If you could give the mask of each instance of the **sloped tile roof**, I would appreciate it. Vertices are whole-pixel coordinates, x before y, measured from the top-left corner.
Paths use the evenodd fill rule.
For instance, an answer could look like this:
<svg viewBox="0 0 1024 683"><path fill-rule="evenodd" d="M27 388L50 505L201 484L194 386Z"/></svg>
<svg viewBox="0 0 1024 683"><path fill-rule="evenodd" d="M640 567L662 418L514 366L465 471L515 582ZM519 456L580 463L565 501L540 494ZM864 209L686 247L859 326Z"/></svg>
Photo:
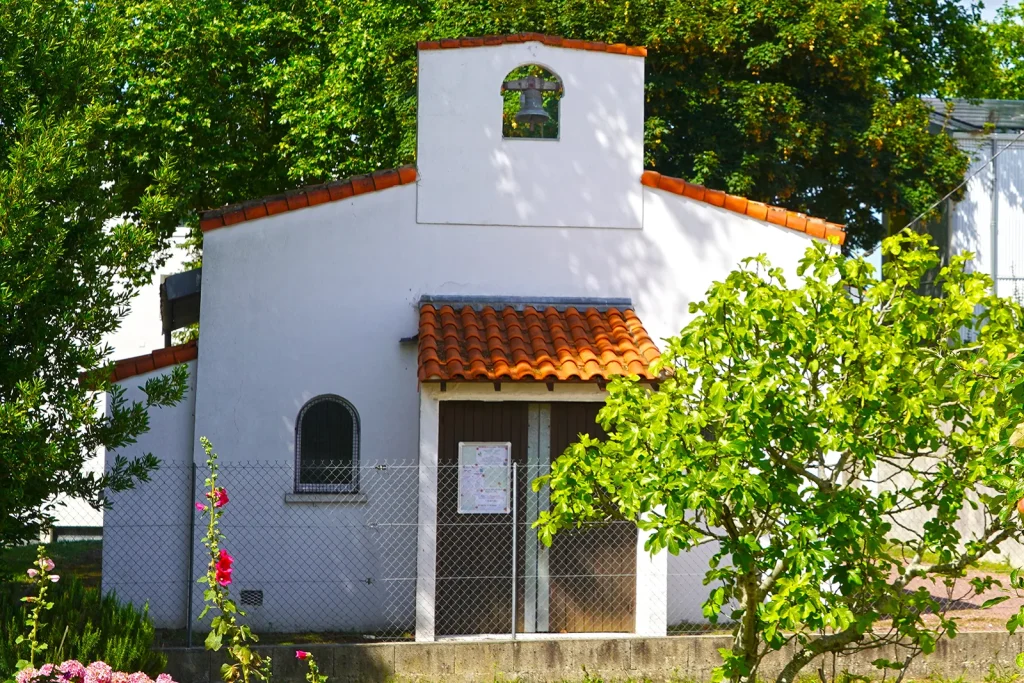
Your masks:
<svg viewBox="0 0 1024 683"><path fill-rule="evenodd" d="M682 179L663 175L657 172L648 170L643 172L641 179L643 185L700 201L777 225L808 234L813 237L824 239L835 237L840 245L844 243L846 235L844 226L817 218L810 217L805 214L786 210L782 207L769 205L688 182Z"/></svg>
<svg viewBox="0 0 1024 683"><path fill-rule="evenodd" d="M156 370L194 360L198 358L198 346L195 340L184 344L158 349L148 354L115 361L111 376L111 381L116 382Z"/></svg>
<svg viewBox="0 0 1024 683"><path fill-rule="evenodd" d="M405 166L397 169L377 171L368 175L360 175L324 184L304 187L281 194L205 211L200 214L200 229L204 232L250 220L319 204L386 189L415 182L417 175L415 167Z"/></svg>
<svg viewBox="0 0 1024 683"><path fill-rule="evenodd" d="M456 39L445 39L433 41L422 41L417 44L419 50L466 48L501 45L513 43L538 42L555 47L612 53L641 57L646 57L647 51L645 47L639 46L629 46L619 43L613 44L597 41L588 41L576 39L570 39L538 33L529 32L525 33L505 35L493 35L478 37L467 37Z"/></svg>
<svg viewBox="0 0 1024 683"><path fill-rule="evenodd" d="M421 305L418 340L419 381L478 380L494 381L507 380L604 380L616 375L634 374L645 380L655 380L649 365L659 357L659 352L634 311L628 308L587 308L582 311L572 306L562 309L550 306L541 310L532 306L521 308L510 306L439 306L429 303Z"/></svg>

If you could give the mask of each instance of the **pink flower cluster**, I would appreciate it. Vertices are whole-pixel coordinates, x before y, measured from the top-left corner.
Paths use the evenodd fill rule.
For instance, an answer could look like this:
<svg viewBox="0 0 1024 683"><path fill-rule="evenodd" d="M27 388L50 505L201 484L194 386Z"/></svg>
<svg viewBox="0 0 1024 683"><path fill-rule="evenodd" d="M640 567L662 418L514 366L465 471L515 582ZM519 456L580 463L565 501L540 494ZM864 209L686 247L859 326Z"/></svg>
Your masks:
<svg viewBox="0 0 1024 683"><path fill-rule="evenodd" d="M233 557L224 549L220 549L218 560L216 566L216 571L215 578L217 583L222 586L226 586L230 584L232 580L231 576L232 570Z"/></svg>
<svg viewBox="0 0 1024 683"><path fill-rule="evenodd" d="M36 564L42 568L45 573L53 570L55 566L52 560L48 558L44 558ZM40 571L34 567L27 570L27 575L33 579L40 575ZM58 581L60 577L56 574L45 576L45 578L54 583Z"/></svg>
<svg viewBox="0 0 1024 683"><path fill-rule="evenodd" d="M206 498L212 500L213 508L223 508L229 501L228 495L225 488L219 487L212 492L208 492L205 494ZM206 505L200 502L196 502L195 505L196 510L202 512L208 509Z"/></svg>
<svg viewBox="0 0 1024 683"><path fill-rule="evenodd" d="M130 673L115 671L108 665L101 661L94 662L86 666L75 660L68 660L57 666L46 664L39 669L27 668L20 671L16 676L17 683L40 683L44 681L57 681L61 683L175 683L171 676L165 673L158 675L155 681L143 672Z"/></svg>

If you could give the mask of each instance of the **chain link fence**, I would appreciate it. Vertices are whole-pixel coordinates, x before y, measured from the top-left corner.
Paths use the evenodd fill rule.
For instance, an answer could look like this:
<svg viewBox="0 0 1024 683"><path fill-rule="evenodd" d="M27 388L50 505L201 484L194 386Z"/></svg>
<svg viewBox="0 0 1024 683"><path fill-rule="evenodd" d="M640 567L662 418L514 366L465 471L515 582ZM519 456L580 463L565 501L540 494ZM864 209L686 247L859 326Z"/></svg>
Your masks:
<svg viewBox="0 0 1024 683"><path fill-rule="evenodd" d="M547 493L530 485L547 467L509 467L510 494L486 511L461 510L459 465L424 468L404 462L363 466L356 472L329 467L315 474L317 493L296 493L295 469L289 464L221 463L218 482L231 497L221 521L225 547L235 558L231 591L254 631L290 637L313 634L329 640L408 639L415 635L417 608L432 597L435 635L563 633L633 633L636 619L638 539L636 526L617 521L559 533L549 548L539 541L533 523L548 506ZM206 468L163 464L150 480L127 492L112 495L104 523L102 588L138 605L145 604L159 628L178 634L180 642L197 642L203 590L194 581L205 573L209 558L202 544L207 519L195 510L194 501L204 501ZM700 604L706 594L697 557L669 557L668 619L675 632L701 631ZM424 476L436 492L436 523L420 525L420 484ZM428 563L423 548L433 546L433 582L416 575L418 562ZM334 481L346 492L329 492Z"/></svg>

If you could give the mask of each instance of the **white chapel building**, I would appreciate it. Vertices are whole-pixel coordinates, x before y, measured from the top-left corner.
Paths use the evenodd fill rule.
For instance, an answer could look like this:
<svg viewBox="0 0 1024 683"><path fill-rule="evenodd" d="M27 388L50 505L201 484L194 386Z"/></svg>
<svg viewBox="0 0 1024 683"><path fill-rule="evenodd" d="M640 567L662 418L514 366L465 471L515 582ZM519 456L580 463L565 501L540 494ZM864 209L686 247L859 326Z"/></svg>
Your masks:
<svg viewBox="0 0 1024 683"><path fill-rule="evenodd" d="M256 630L406 633L422 640L474 634L610 632L662 635L677 621L700 621L708 556L649 556L635 527L607 527L542 546L529 528L548 500L527 484L582 433L601 435L595 418L611 376L631 375L657 389L650 367L664 341L689 322L688 307L747 257L762 254L792 275L812 240L844 240L842 226L644 170L644 49L528 34L420 43L416 166L386 170L205 212L199 343L161 349L118 362L114 375L132 398L147 379L187 362L191 389L180 405L151 411L149 432L122 455L152 452L165 464L153 483L114 497L105 522L103 588L149 608L159 626L182 627L201 599L188 585L205 570L200 522L190 522L206 471L200 436L212 441L231 500L224 512L225 547L235 556L234 584ZM545 137L523 137L509 131L508 92L519 98L516 131L543 127ZM197 494L186 482L193 463L198 463Z"/></svg>

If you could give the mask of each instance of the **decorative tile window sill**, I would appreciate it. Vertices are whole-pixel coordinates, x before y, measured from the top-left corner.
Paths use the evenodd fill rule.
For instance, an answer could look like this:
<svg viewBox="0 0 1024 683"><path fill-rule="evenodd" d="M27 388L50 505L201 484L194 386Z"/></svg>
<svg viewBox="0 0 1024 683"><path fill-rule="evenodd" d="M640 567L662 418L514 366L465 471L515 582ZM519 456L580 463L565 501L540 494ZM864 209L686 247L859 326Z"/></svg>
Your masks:
<svg viewBox="0 0 1024 683"><path fill-rule="evenodd" d="M367 503L368 499L365 494L357 493L286 493L284 499L286 504L322 504L345 505L359 505Z"/></svg>

